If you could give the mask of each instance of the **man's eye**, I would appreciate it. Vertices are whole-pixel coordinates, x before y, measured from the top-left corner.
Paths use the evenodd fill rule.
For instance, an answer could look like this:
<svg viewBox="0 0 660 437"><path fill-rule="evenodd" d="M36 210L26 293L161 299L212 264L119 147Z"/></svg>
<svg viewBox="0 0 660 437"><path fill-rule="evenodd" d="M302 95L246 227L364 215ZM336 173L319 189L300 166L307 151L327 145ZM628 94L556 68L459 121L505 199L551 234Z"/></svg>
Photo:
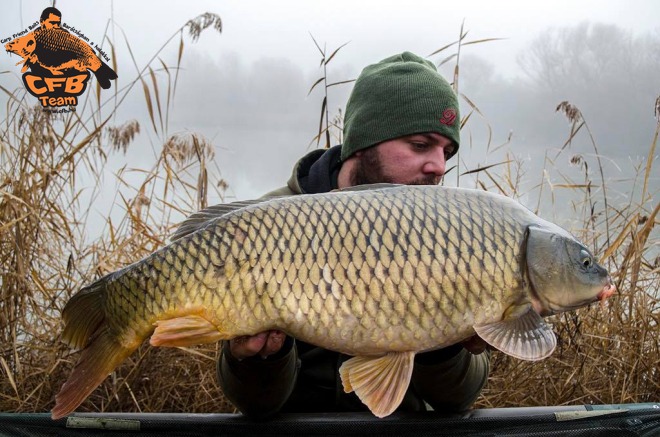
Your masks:
<svg viewBox="0 0 660 437"><path fill-rule="evenodd" d="M419 149L424 149L428 147L426 143L418 142L413 142L412 144L414 148Z"/></svg>

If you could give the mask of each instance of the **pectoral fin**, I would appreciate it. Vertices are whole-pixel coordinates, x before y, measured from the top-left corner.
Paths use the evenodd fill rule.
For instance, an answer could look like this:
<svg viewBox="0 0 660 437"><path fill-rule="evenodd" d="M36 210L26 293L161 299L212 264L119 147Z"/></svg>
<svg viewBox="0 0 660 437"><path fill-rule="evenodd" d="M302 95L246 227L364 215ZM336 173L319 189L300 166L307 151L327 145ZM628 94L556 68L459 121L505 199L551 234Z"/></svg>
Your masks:
<svg viewBox="0 0 660 437"><path fill-rule="evenodd" d="M541 360L551 355L556 346L556 338L551 328L545 324L540 315L532 307L530 303L512 308L501 321L481 326L474 326L475 330L480 337L492 346L501 351L516 358L532 361Z"/></svg>
<svg viewBox="0 0 660 437"><path fill-rule="evenodd" d="M415 352L392 352L380 357L364 357L360 356L352 358L343 363L339 370L345 392L349 393L354 391L363 403L378 417L384 417L389 415L400 405L407 390L412 376Z"/></svg>
<svg viewBox="0 0 660 437"><path fill-rule="evenodd" d="M206 343L217 342L225 337L217 330L219 329L203 317L196 315L189 315L182 317L157 321L155 330L151 337L150 342L151 346L180 347L186 347Z"/></svg>

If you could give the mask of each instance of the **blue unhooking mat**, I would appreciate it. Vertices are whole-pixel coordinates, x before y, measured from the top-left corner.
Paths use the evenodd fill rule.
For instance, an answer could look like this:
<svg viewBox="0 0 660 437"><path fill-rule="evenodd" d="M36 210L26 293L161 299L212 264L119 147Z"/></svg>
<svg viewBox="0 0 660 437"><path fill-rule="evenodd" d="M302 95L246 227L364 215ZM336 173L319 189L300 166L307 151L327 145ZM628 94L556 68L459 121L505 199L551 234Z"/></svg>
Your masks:
<svg viewBox="0 0 660 437"><path fill-rule="evenodd" d="M253 421L236 414L196 414L80 413L55 421L51 420L49 414L33 413L0 413L0 436L130 436L134 437L169 436L286 436L295 435L318 436L322 435L343 436L367 435L372 436L543 436L621 436L660 437L660 404L645 404L487 409L472 411L460 417L446 417L433 412L409 414L396 413L384 419L378 419L368 413L283 414L266 421Z"/></svg>

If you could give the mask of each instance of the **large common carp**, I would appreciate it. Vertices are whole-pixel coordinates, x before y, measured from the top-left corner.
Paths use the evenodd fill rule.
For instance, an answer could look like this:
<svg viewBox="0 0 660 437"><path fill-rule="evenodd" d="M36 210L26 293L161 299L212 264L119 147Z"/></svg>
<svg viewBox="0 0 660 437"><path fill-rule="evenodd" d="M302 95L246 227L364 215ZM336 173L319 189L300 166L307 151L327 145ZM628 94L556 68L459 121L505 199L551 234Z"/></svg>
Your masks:
<svg viewBox="0 0 660 437"><path fill-rule="evenodd" d="M52 414L55 419L72 412L106 377L148 337L155 346L187 346L277 329L306 342L354 356L339 369L345 390L355 392L374 414L383 417L396 410L409 384L415 353L452 345L476 334L494 347L519 359L536 360L550 356L556 345L555 335L540 317L603 300L615 291L607 271L597 264L589 250L563 229L542 219L510 198L482 191L432 186L378 186L368 190L356 189L213 207L192 216L176 233L172 243L140 261L104 277L75 294L63 309L63 341L82 351L77 365L57 396Z"/></svg>

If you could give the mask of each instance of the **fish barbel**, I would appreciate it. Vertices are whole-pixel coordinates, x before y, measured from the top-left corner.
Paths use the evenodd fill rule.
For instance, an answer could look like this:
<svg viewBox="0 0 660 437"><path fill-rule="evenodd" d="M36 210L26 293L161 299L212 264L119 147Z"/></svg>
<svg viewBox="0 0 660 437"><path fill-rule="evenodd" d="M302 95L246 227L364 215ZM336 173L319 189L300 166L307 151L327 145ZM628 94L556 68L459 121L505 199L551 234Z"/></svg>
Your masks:
<svg viewBox="0 0 660 437"><path fill-rule="evenodd" d="M82 351L78 362L56 398L52 416L57 419L71 412L148 337L154 346L187 346L277 329L306 342L354 356L342 365L340 372L345 391L354 391L379 418L396 410L409 384L415 354L455 344L475 334L500 351L524 360L539 360L551 355L557 340L541 316L577 308L608 297L616 290L606 270L597 264L588 249L562 228L540 218L512 199L485 191L431 186L378 186L217 206L195 214L179 228L170 244L137 262L102 278L76 293L63 309L63 341Z"/></svg>

